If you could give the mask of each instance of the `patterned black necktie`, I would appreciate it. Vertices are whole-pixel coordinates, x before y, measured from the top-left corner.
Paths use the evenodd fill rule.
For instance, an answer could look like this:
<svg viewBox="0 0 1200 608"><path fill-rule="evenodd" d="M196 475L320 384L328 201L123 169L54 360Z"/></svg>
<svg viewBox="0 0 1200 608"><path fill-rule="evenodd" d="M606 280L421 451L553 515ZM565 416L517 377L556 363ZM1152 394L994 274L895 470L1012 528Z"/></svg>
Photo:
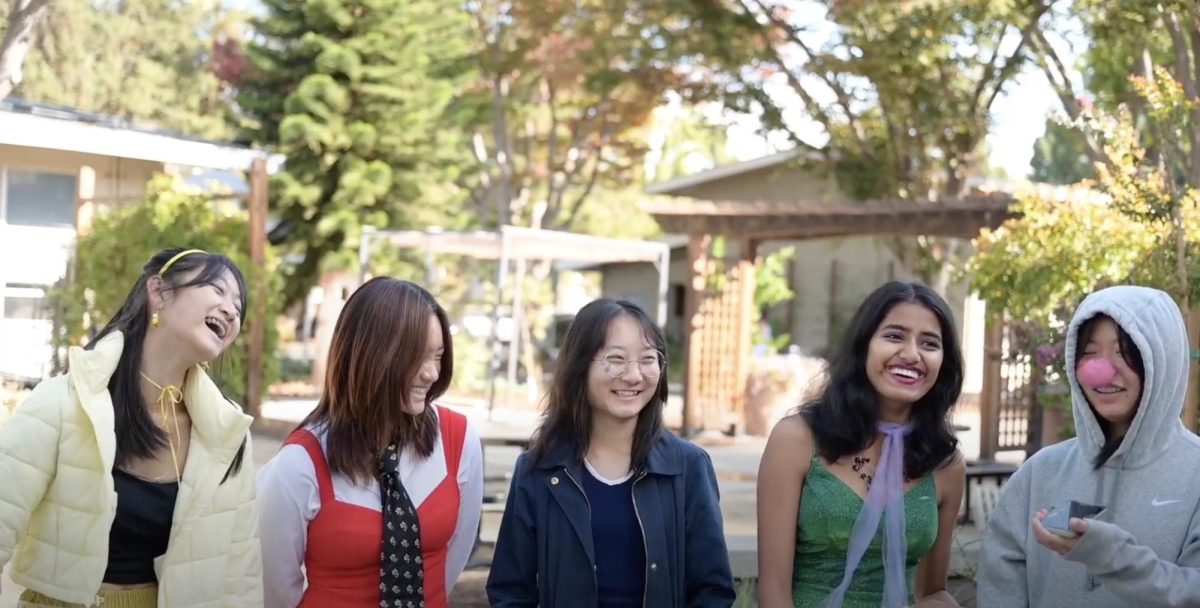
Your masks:
<svg viewBox="0 0 1200 608"><path fill-rule="evenodd" d="M399 470L399 447L394 444L389 446L381 462L380 481L383 523L381 558L380 608L424 608L423 572L418 515L414 506L400 479Z"/></svg>

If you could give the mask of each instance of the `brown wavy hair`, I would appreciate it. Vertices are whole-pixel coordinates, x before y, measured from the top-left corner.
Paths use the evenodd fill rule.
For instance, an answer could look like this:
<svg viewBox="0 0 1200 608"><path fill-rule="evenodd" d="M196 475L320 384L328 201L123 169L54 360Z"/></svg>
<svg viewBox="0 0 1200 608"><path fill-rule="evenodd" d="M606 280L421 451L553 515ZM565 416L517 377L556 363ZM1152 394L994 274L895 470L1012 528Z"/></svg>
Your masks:
<svg viewBox="0 0 1200 608"><path fill-rule="evenodd" d="M445 392L451 381L453 368L453 352L448 316L429 291L413 283L388 277L377 277L367 282L352 294L338 318L332 339L322 396L316 408L299 426L324 426L326 435L326 456L330 470L364 483L377 475L379 459L390 442L398 442L402 446L412 445L423 458L432 453L438 433L438 421L431 403ZM415 416L406 411L413 379L418 374L428 346L428 325L432 315L440 322L444 348L438 378L427 393L424 412Z"/></svg>

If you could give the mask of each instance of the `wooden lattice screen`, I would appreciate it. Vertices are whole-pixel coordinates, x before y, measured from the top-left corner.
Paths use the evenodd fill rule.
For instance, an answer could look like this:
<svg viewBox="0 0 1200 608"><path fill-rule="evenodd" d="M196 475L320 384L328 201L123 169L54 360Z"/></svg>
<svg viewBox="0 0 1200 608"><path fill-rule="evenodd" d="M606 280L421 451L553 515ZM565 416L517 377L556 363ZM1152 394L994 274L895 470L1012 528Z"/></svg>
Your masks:
<svg viewBox="0 0 1200 608"><path fill-rule="evenodd" d="M737 431L742 425L754 309L754 244L741 243L735 256L717 257L711 254L712 237L696 235L689 244L690 282L688 292L688 324L684 423L685 431L690 433L708 430Z"/></svg>
<svg viewBox="0 0 1200 608"><path fill-rule="evenodd" d="M981 457L988 458L997 451L1023 450L1030 454L1041 447L1041 412L1037 406L1035 390L1038 379L1038 370L1033 359L1033 345L1028 333L1017 325L1000 321L989 321L987 330L986 359L981 417L982 431Z"/></svg>

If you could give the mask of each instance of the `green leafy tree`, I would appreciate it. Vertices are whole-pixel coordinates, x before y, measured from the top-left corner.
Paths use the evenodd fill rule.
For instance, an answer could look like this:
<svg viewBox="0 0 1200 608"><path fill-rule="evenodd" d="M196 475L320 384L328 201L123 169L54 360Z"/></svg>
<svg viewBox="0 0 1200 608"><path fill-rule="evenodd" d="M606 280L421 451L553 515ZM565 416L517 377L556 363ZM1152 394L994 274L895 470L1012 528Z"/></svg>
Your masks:
<svg viewBox="0 0 1200 608"><path fill-rule="evenodd" d="M444 171L460 166L458 159L469 150L455 129L443 128L446 110L466 74L467 24L460 4L446 0L336 0L320 1L266 0L267 15L256 22L257 33L247 50L250 67L240 82L238 103L250 138L287 155L285 169L273 177L271 203L278 222L269 239L299 261L286 269L285 301L294 302L307 293L325 264L350 265L364 225L386 228L429 225L445 218L444 205L454 196L432 196L434 183L450 180Z"/></svg>
<svg viewBox="0 0 1200 608"><path fill-rule="evenodd" d="M733 109L759 112L767 128L787 133L797 144L820 152L837 176L844 191L859 198L898 197L921 200L933 196L957 196L965 190L967 180L982 167L979 152L989 124L990 109L998 95L1029 61L1028 40L1051 3L1027 1L949 2L860 2L816 1L799 4L783 0L740 0L695 7L692 15L706 25L717 23L734 32L730 40L714 41L707 67L721 80L723 97ZM786 109L796 100L806 110L802 120Z"/></svg>
<svg viewBox="0 0 1200 608"><path fill-rule="evenodd" d="M651 117L670 91L687 91L687 83L674 61L672 46L677 36L699 37L676 18L678 7L671 3L636 0L629 2L585 0L579 2L482 0L466 4L473 31L473 54L480 77L453 109L469 139L473 165L457 182L468 193L467 204L479 226L489 228L504 224L641 239L659 231L651 218L638 208ZM543 329L552 321L551 291L544 288L553 269L550 263L539 262L529 265L523 293L521 362L527 378L540 379L540 365L533 345L546 341Z"/></svg>
<svg viewBox="0 0 1200 608"><path fill-rule="evenodd" d="M814 151L808 164L836 177L840 191L856 199L953 199L964 195L971 178L986 170L983 155L993 102L1031 60L1029 40L1054 2L1050 0L871 2L767 0L737 0L729 2L692 3L690 14L697 23L729 34L711 42L701 62L686 54L685 58L716 85L720 97L734 110L758 115L769 132L786 134L796 145ZM967 249L960 240L896 238L891 247L904 265L944 292Z"/></svg>
<svg viewBox="0 0 1200 608"><path fill-rule="evenodd" d="M139 204L107 209L96 216L89 230L78 238L69 278L54 289L51 296L57 319L54 344L60 352L68 346L82 344L110 318L124 300L146 261L156 252L169 247L186 247L221 253L230 257L244 273L249 286L265 284L266 300L258 301L250 295L243 325L250 319L265 322L263 386L269 386L278 375L278 362L273 356L277 335L274 320L281 311L279 261L271 249L267 249L267 262L262 268L249 264L248 239L249 215L232 203L224 203L185 192L173 178L159 176L149 185L147 199ZM211 372L215 380L228 395L244 402L246 395L246 362L248 343L244 333L213 366Z"/></svg>
<svg viewBox="0 0 1200 608"><path fill-rule="evenodd" d="M697 165L706 169L734 162L736 158L727 152L727 126L712 121L693 107L671 116L663 126L664 132L662 142L657 151L650 180L660 182L694 173Z"/></svg>
<svg viewBox="0 0 1200 608"><path fill-rule="evenodd" d="M22 64L32 45L49 6L49 0L11 0L7 6L0 4L0 18L6 25L0 33L0 99L7 97L15 86L22 81Z"/></svg>
<svg viewBox="0 0 1200 608"><path fill-rule="evenodd" d="M685 91L688 85L672 60L669 44L685 25L672 18L676 13L670 4L643 0L627 3L588 0L581 2L549 2L485 0L468 4L477 44L474 49L481 77L472 93L457 106L472 136L472 148L479 168L464 174L463 185L470 191L470 200L484 227L504 224L592 232L584 208L594 201L604 201L642 181L647 131L654 108L662 104L668 91ZM620 209L636 215L636 208Z"/></svg>
<svg viewBox="0 0 1200 608"><path fill-rule="evenodd" d="M1079 130L1056 119L1051 118L1046 121L1046 132L1034 143L1034 153L1031 161L1032 173L1030 177L1034 181L1056 184L1074 184L1084 180L1095 180L1096 174L1087 151L1087 143L1083 135Z"/></svg>
<svg viewBox="0 0 1200 608"><path fill-rule="evenodd" d="M1103 200L1065 203L1034 197L1027 199L1019 209L1021 216L979 239L979 252L968 268L975 287L986 301L1013 321L1050 329L1049 344L1059 341L1065 319L1085 294L1111 283L1133 283L1156 287L1173 294L1185 312L1200 294L1200 281L1195 270L1200 262L1200 188L1186 181L1179 168L1187 165L1174 142L1187 142L1188 119L1194 102L1166 68L1153 69L1150 78L1133 77L1130 81L1143 109L1143 123L1137 123L1125 105L1113 113L1082 111L1077 124L1096 157L1097 185ZM1155 149L1145 147L1145 141L1160 142ZM1189 402L1189 415L1195 415L1194 399Z"/></svg>
<svg viewBox="0 0 1200 608"><path fill-rule="evenodd" d="M48 6L44 27L26 61L23 80L13 93L31 100L68 106L196 136L223 139L233 134L228 115L229 88L214 72L214 44L238 25L242 15L226 10L215 0L179 3L168 0L124 0L120 2L93 2L86 0L56 0Z"/></svg>

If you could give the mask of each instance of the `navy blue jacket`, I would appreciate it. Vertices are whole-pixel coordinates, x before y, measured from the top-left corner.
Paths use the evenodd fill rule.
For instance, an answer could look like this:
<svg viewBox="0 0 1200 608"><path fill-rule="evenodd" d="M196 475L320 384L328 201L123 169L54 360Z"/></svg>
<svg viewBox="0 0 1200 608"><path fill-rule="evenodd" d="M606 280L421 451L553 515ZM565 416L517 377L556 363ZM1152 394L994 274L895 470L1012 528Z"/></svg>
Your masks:
<svg viewBox="0 0 1200 608"><path fill-rule="evenodd" d="M529 453L521 454L516 464L487 585L487 593L492 607L519 607L571 608L597 606L597 589L590 509L582 487L582 469L573 445L559 443L537 464ZM724 536L717 483L710 457L702 449L664 431L651 447L646 464L633 475L634 504L641 522L646 548L645 605L655 608L728 608L736 600Z"/></svg>

